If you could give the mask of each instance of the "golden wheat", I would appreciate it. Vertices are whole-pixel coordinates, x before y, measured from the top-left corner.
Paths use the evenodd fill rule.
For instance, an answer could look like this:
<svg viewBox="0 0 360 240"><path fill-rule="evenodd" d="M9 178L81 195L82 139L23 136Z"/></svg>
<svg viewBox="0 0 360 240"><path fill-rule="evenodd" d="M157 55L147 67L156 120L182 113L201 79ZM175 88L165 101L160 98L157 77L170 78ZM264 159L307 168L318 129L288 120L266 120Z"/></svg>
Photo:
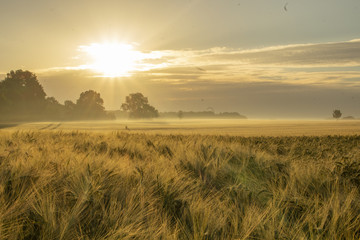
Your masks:
<svg viewBox="0 0 360 240"><path fill-rule="evenodd" d="M71 131L15 131L0 132L0 239L330 239L360 239L360 148L360 136L286 137L250 137L191 135L159 135L119 132L103 133Z"/></svg>

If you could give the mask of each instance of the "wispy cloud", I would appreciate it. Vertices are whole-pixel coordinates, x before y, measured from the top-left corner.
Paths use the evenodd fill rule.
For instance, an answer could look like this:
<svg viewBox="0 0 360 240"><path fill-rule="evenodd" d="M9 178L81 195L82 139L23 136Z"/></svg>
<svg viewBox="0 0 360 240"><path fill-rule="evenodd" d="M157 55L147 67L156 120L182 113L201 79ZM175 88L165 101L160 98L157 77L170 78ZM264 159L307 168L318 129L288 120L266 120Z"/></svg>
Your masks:
<svg viewBox="0 0 360 240"><path fill-rule="evenodd" d="M178 85L199 82L268 82L302 84L330 84L334 85L339 84L350 86L360 85L360 81L356 80L360 78L360 39L355 39L350 41L342 42L307 44L277 46L255 49L232 49L223 47L219 47L201 50L177 50L155 51L150 53L156 57L143 58L141 64L152 67L133 71L129 77L144 81L165 82ZM82 65L69 67L51 69L51 72L71 70L86 71L86 76L91 76L91 72Z"/></svg>
<svg viewBox="0 0 360 240"><path fill-rule="evenodd" d="M218 48L214 48L197 51L188 50L182 51L167 51L165 56L171 56L172 58L166 58L162 59L171 64L189 64L193 63L201 65L216 64L232 64L264 66L283 67L321 67L360 66L360 39L352 40L351 41L343 42L308 44L289 45L268 47L264 48L243 50L244 49Z"/></svg>
<svg viewBox="0 0 360 240"><path fill-rule="evenodd" d="M360 75L360 68L356 69L348 69L352 67L360 67L360 39L344 42L292 45L278 46L256 49L244 50L240 49L218 48L214 48L202 50L168 51L164 55L162 59L166 66L161 68L155 68L148 72L152 79L159 80L172 80L178 84L179 80L186 81L201 80L229 82L261 82L265 81L293 83L300 84L350 84L355 85L360 83L354 80L350 81L344 79L358 79Z"/></svg>

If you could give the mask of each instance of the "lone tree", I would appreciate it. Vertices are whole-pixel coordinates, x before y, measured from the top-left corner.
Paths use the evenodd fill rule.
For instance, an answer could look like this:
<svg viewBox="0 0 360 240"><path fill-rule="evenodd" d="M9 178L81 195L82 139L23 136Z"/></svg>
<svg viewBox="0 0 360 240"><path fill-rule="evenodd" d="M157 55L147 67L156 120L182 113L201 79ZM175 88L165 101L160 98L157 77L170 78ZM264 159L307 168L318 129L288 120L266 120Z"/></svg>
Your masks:
<svg viewBox="0 0 360 240"><path fill-rule="evenodd" d="M80 98L77 101L75 106L70 102L66 102L65 105L70 108L74 106L76 114L81 118L92 119L99 119L106 118L106 114L105 109L103 106L104 101L103 100L100 96L100 94L92 90L89 90L80 94Z"/></svg>
<svg viewBox="0 0 360 240"><path fill-rule="evenodd" d="M333 118L338 119L342 116L342 115L341 111L336 109L336 110L333 111Z"/></svg>
<svg viewBox="0 0 360 240"><path fill-rule="evenodd" d="M157 110L152 106L148 103L148 98L144 97L142 93L133 93L126 97L125 104L124 102L121 106L121 110L129 112L130 116L130 118L155 118L159 115Z"/></svg>

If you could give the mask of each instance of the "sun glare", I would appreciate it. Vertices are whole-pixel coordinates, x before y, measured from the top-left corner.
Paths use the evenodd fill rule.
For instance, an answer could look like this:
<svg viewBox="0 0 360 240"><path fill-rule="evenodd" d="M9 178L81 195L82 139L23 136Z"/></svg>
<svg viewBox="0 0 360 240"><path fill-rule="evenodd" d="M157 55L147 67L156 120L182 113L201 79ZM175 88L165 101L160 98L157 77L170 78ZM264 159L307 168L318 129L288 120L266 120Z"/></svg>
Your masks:
<svg viewBox="0 0 360 240"><path fill-rule="evenodd" d="M116 77L132 75L131 74L132 71L140 70L139 65L142 60L150 57L145 54L139 51L134 50L133 46L129 44L119 43L94 43L86 46L80 46L78 50L85 52L91 60L92 62L86 65L86 69L87 68L99 73L104 77Z"/></svg>

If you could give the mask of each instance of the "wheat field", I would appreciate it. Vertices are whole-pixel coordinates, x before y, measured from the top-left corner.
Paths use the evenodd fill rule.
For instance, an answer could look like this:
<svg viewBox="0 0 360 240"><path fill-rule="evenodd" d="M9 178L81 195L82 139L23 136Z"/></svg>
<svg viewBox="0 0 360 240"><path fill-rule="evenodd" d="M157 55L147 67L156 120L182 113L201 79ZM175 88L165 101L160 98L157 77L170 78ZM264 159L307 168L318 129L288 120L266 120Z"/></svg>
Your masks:
<svg viewBox="0 0 360 240"><path fill-rule="evenodd" d="M161 134L151 131L97 131L54 128L45 123L34 128L16 127L0 131L0 239L7 239L305 239L360 239L360 135L353 134L308 136L239 136L228 134L220 134L216 131L211 134L185 132L181 134L178 130Z"/></svg>
<svg viewBox="0 0 360 240"><path fill-rule="evenodd" d="M128 120L106 121L90 121L58 122L36 122L13 124L0 124L0 130L6 131L27 130L45 131L46 130L61 130L104 132L122 131L128 128L131 133L160 134L171 134L190 135L194 134L209 135L255 136L312 136L335 135L352 135L356 134L360 135L360 120L342 120L338 121L332 120L263 120L213 119L158 119L156 120Z"/></svg>

